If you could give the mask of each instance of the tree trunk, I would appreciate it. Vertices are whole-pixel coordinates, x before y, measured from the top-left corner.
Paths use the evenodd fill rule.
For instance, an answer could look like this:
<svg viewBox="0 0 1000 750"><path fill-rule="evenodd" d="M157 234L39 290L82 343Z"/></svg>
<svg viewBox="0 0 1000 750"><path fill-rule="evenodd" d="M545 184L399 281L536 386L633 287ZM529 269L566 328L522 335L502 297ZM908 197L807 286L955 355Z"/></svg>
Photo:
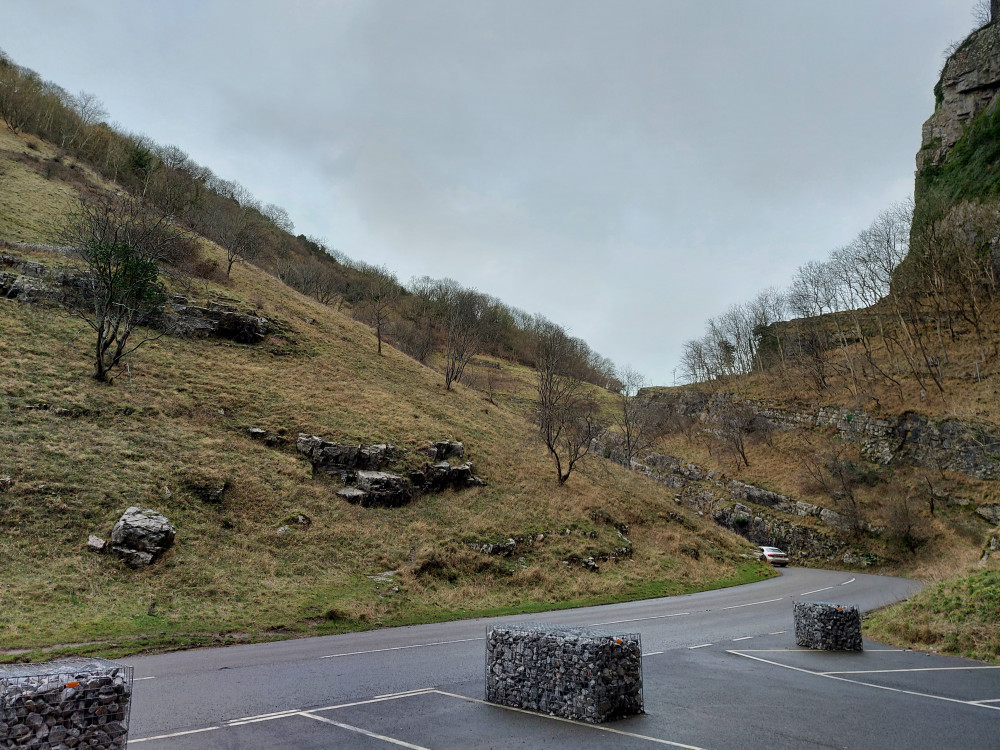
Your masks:
<svg viewBox="0 0 1000 750"><path fill-rule="evenodd" d="M991 16L990 21L992 22L1000 19L1000 0L991 0L990 7L991 12Z"/></svg>

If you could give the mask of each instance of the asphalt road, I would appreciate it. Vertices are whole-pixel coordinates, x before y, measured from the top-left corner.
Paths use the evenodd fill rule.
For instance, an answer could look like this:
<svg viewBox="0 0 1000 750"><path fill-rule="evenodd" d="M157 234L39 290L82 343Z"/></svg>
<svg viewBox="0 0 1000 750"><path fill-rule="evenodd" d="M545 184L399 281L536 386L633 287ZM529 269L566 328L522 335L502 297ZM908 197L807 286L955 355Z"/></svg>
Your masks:
<svg viewBox="0 0 1000 750"><path fill-rule="evenodd" d="M793 635L792 600L814 600L853 604L867 610L907 597L920 587L911 580L808 569L788 569L778 578L735 588L677 597L491 620L473 620L136 658L130 745L143 748L431 748L606 748L675 746L701 748L1000 748L1000 669L973 662L895 650L867 642L863 653L825 653L796 648ZM642 635L645 715L596 727L484 704L484 637L487 624L525 620L637 632Z"/></svg>

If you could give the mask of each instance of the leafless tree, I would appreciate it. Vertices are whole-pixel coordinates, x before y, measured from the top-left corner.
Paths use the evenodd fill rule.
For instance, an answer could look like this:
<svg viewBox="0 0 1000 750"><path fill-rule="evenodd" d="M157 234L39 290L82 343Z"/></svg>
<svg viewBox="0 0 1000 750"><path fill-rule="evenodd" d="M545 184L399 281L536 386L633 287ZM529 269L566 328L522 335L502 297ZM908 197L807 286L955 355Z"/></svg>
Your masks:
<svg viewBox="0 0 1000 750"><path fill-rule="evenodd" d="M617 395L617 407L613 421L618 429L623 466L631 467L633 461L649 450L652 446L663 434L663 429L652 408L649 394L644 389L646 385L644 377L629 365L619 371L617 379L620 383Z"/></svg>
<svg viewBox="0 0 1000 750"><path fill-rule="evenodd" d="M226 277L230 277L232 267L237 259L246 262L252 262L259 256L264 246L262 229L252 210L240 208L217 216L213 227L216 240L227 252Z"/></svg>
<svg viewBox="0 0 1000 750"><path fill-rule="evenodd" d="M747 450L749 443L767 438L773 430L771 423L748 405L736 402L727 397L718 402L712 412L711 422L716 444L732 458L737 469L742 465L748 467L750 466Z"/></svg>
<svg viewBox="0 0 1000 750"><path fill-rule="evenodd" d="M538 396L536 417L541 437L554 461L559 485L565 483L578 463L589 454L594 442L605 430L597 404L585 395L582 382L571 373L578 364L578 354L573 340L558 326L539 318L536 325L536 349L535 353L536 387Z"/></svg>
<svg viewBox="0 0 1000 750"><path fill-rule="evenodd" d="M262 214L276 226L277 228L290 234L294 231L294 226L286 210L275 204L271 203L265 205L260 209Z"/></svg>
<svg viewBox="0 0 1000 750"><path fill-rule="evenodd" d="M377 341L377 352L381 356L383 337L392 312L400 297L402 290L397 278L384 266L374 266L358 263L357 268L363 275L361 297L358 308L361 317L375 329Z"/></svg>

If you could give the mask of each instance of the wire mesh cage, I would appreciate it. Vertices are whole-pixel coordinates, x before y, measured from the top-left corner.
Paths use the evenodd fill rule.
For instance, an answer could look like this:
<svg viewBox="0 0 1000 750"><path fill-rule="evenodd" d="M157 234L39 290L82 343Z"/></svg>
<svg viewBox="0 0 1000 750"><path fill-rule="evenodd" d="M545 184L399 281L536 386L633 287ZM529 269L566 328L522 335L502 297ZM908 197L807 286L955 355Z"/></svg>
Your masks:
<svg viewBox="0 0 1000 750"><path fill-rule="evenodd" d="M133 680L133 667L104 659L72 659L36 664L0 665L0 750L15 750L43 747L71 747L80 746L105 750L119 750L127 747Z"/></svg>
<svg viewBox="0 0 1000 750"><path fill-rule="evenodd" d="M588 628L569 627L536 623L518 623L507 625L492 625L487 628L486 647L486 700L493 703L549 713L554 715L596 723L600 723L644 712L641 635Z"/></svg>

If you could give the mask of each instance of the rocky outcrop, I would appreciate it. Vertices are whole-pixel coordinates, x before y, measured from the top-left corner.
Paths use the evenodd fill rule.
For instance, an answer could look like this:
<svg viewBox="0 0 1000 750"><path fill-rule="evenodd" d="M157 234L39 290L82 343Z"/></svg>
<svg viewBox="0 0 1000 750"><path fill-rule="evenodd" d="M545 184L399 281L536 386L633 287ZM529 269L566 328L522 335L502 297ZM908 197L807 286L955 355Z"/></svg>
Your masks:
<svg viewBox="0 0 1000 750"><path fill-rule="evenodd" d="M472 463L468 462L460 465L453 465L446 461L440 461L433 464L425 464L422 470L411 472L410 481L421 490L429 492L438 492L448 489L460 490L470 487L485 486L485 482L480 478L474 475Z"/></svg>
<svg viewBox="0 0 1000 750"><path fill-rule="evenodd" d="M858 443L863 456L873 462L885 465L908 462L933 469L954 471L979 479L1000 479L1000 427L955 419L936 420L911 412L895 415L874 415L862 409L834 406L811 406L752 400L740 400L740 404L750 407L780 429L836 430L840 437ZM732 396L723 393L710 396L693 391L655 391L649 396L664 424L675 414L707 422L719 403L733 400Z"/></svg>
<svg viewBox="0 0 1000 750"><path fill-rule="evenodd" d="M451 458L463 459L465 454L464 445L462 442L447 440L441 441L432 441L429 446L428 455L431 461L438 462Z"/></svg>
<svg viewBox="0 0 1000 750"><path fill-rule="evenodd" d="M396 457L395 447L387 444L359 445L335 443L322 438L300 433L296 445L298 451L308 457L312 464L313 471L348 480L359 470L377 471Z"/></svg>
<svg viewBox="0 0 1000 750"><path fill-rule="evenodd" d="M161 310L144 320L145 324L169 334L184 337L208 336L246 344L255 344L264 340L274 329L272 322L251 312L240 312L235 306L214 300L203 306L195 305L185 296L173 295ZM92 296L86 274L81 270L65 270L51 268L40 262L27 260L11 255L0 255L0 298L15 299L24 303L54 303L77 309L90 306Z"/></svg>
<svg viewBox="0 0 1000 750"><path fill-rule="evenodd" d="M165 516L153 510L132 506L127 509L113 527L111 538L111 551L120 557L131 567L143 567L151 564L173 545L176 533L176 529Z"/></svg>
<svg viewBox="0 0 1000 750"><path fill-rule="evenodd" d="M787 496L737 480L731 480L698 466L664 454L653 453L634 465L633 469L645 474L654 480L679 491L676 500L709 517L718 524L742 536L755 544L780 547L794 557L828 560L844 560L849 524L843 516L832 509L796 500ZM816 519L828 529L818 528L796 521L795 517ZM854 555L857 559L850 563L866 567L871 564L873 558Z"/></svg>
<svg viewBox="0 0 1000 750"><path fill-rule="evenodd" d="M395 507L409 502L418 492L440 492L448 489L459 490L471 487L485 486L485 482L474 474L472 462L455 465L446 460L438 460L434 463L425 463L422 468L410 471L405 478L381 470L399 460L406 452L388 444L359 445L338 443L315 436L300 433L296 444L297 450L310 459L314 472L338 478L348 486L338 491L337 495L351 503L367 507ZM428 455L464 457L463 443L451 441L430 442Z"/></svg>
<svg viewBox="0 0 1000 750"><path fill-rule="evenodd" d="M942 164L963 134L966 126L981 113L995 107L1000 90L1000 24L994 23L972 33L947 60L935 89L936 105L934 114L924 123L922 131L922 147L916 158L918 171Z"/></svg>
<svg viewBox="0 0 1000 750"><path fill-rule="evenodd" d="M412 497L412 490L407 480L402 477L385 472L360 470L356 474L356 489L365 494L357 503L367 507L395 507L406 504Z"/></svg>
<svg viewBox="0 0 1000 750"><path fill-rule="evenodd" d="M210 302L205 306L194 305L186 297L175 295L169 301L155 322L157 327L179 336L186 337L208 336L220 338L244 344L257 344L264 340L271 331L271 325L268 319L252 314L239 312L235 306L217 302Z"/></svg>
<svg viewBox="0 0 1000 750"><path fill-rule="evenodd" d="M743 503L734 503L730 505L718 506L712 512L712 519L717 523L758 545L776 546L784 550L794 557L832 560L837 558L844 545L843 540L833 532L821 532L758 509L753 509Z"/></svg>
<svg viewBox="0 0 1000 750"><path fill-rule="evenodd" d="M907 461L922 466L959 472L978 479L1000 478L1000 430L993 426L952 419L933 420L909 411L897 416L875 416L862 410L843 407L795 407L756 403L755 408L780 428L833 428L844 438L860 444L862 454L871 461L886 465Z"/></svg>

